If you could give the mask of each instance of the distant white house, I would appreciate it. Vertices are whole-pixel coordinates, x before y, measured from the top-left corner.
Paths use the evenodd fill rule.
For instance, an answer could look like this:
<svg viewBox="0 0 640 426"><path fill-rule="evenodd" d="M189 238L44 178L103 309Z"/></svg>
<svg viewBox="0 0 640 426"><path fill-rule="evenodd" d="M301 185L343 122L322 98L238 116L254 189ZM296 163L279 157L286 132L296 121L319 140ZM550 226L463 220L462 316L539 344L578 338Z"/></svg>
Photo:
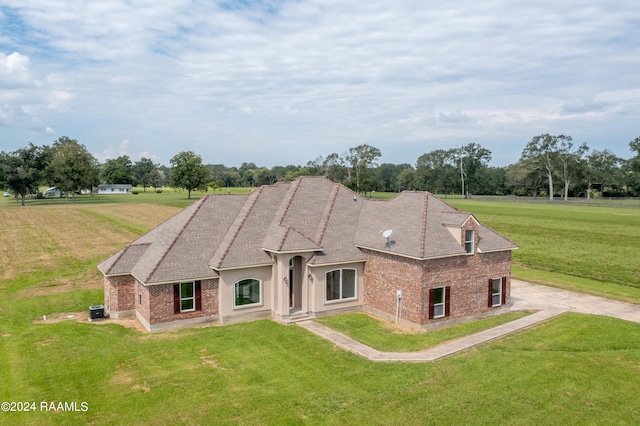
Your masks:
<svg viewBox="0 0 640 426"><path fill-rule="evenodd" d="M98 194L131 194L133 186L130 184L101 184L97 186L98 190Z"/></svg>
<svg viewBox="0 0 640 426"><path fill-rule="evenodd" d="M55 187L50 187L52 188L49 188L44 191L44 195L48 197L60 196L61 193L59 189Z"/></svg>

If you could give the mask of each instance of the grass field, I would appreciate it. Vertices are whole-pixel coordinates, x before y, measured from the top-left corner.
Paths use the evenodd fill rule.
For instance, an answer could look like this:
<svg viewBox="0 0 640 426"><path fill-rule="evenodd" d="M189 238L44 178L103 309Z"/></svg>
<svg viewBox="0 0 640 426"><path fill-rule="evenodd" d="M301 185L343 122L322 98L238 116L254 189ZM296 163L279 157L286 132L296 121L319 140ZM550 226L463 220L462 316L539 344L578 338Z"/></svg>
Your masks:
<svg viewBox="0 0 640 426"><path fill-rule="evenodd" d="M0 401L35 402L36 412L0 412L0 424L278 424L640 424L637 390L640 383L640 325L612 319L568 313L536 327L432 363L374 363L344 351L298 327L281 325L268 321L149 334L113 323L90 323L65 317L86 315L89 306L102 303L102 280L95 264L189 203L185 194L162 194L129 196L116 202L39 205L15 206L10 199L0 203L0 262L3 266L0 281ZM551 263L546 281L560 276L573 281L570 248L571 232L565 233L563 227L579 232L602 215L607 233L596 227L598 253L613 252L606 262L623 267L634 259L617 242L621 234L636 235L637 213L629 211L589 214L519 210L518 206L506 206L497 215L497 206L464 201L460 208L469 211L495 229L503 232L522 247L514 256L522 275ZM425 347L456 336L454 328L439 335L405 333L364 316L355 325L348 316L335 319L376 339L381 335L394 350ZM622 282L634 265L621 272L598 267L590 274L584 265L582 280L635 291L635 281ZM87 402L87 412L40 412L42 402ZM538 234L558 229L562 236L536 245L536 232L526 233L525 221L546 224ZM539 254L545 252L565 257L552 261ZM594 280L606 273L610 283ZM506 213L513 207L514 218Z"/></svg>
<svg viewBox="0 0 640 426"><path fill-rule="evenodd" d="M456 199L448 201L458 209L471 212L482 222L510 239L521 247L513 253L514 266L513 271L516 278L607 296L640 304L640 209L629 208L602 207L477 201Z"/></svg>

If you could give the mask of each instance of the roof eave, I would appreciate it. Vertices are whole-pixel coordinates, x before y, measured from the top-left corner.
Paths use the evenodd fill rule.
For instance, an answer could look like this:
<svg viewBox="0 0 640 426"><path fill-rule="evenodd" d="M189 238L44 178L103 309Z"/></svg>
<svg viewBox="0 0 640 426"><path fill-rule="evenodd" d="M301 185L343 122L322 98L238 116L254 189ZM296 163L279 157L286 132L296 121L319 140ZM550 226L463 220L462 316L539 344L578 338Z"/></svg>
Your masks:
<svg viewBox="0 0 640 426"><path fill-rule="evenodd" d="M261 267L269 266L273 266L273 263L265 263L263 264L241 265L240 266L220 267L216 267L210 266L211 269L218 272L225 271L233 270L246 269Z"/></svg>
<svg viewBox="0 0 640 426"><path fill-rule="evenodd" d="M280 250L261 247L262 250L272 253L278 254L280 255L285 254L306 253L310 253L322 251L322 248L297 249L295 250Z"/></svg>
<svg viewBox="0 0 640 426"><path fill-rule="evenodd" d="M519 248L518 246L514 246L516 247L502 248L487 250L483 250L479 248L478 247L478 251L480 254L489 253L499 252L508 251L518 250Z"/></svg>

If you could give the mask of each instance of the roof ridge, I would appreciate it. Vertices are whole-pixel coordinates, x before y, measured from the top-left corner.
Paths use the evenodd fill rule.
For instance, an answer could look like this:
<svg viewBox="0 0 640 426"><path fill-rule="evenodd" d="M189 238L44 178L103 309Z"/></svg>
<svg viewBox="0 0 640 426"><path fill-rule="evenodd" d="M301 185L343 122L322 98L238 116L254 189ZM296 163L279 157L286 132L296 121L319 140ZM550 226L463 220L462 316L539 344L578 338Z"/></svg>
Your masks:
<svg viewBox="0 0 640 426"><path fill-rule="evenodd" d="M289 189L289 193L280 205L280 209L282 209L282 212L278 211L280 215L278 222L279 225L282 225L285 217L301 184L302 178L299 178L292 182L293 186Z"/></svg>
<svg viewBox="0 0 640 426"><path fill-rule="evenodd" d="M280 226L284 226L289 229L292 230L303 237L307 239L315 244L319 245L319 243L316 243L314 239L307 235L305 233L294 227L286 225L282 225Z"/></svg>
<svg viewBox="0 0 640 426"><path fill-rule="evenodd" d="M209 196L206 196L199 200L197 205L193 212L185 222L181 229L176 233L175 237L171 243L167 248L164 253L157 262L145 279L145 283L150 280L173 247L186 228L191 222L197 213L202 207Z"/></svg>
<svg viewBox="0 0 640 426"><path fill-rule="evenodd" d="M332 213L337 199L338 194L340 190L340 184L334 183L332 191L330 195L330 202L326 205L325 210L323 214L321 225L318 229L318 231L316 234L315 239L311 240L316 244L319 245L323 238L325 233Z"/></svg>
<svg viewBox="0 0 640 426"><path fill-rule="evenodd" d="M218 264L222 265L227 255L249 215L257 203L260 196L264 190L264 186L260 186L252 195L256 195L253 198L246 211L233 232L233 234L221 255ZM246 201L244 207L246 206ZM226 234L229 235L229 232Z"/></svg>
<svg viewBox="0 0 640 426"><path fill-rule="evenodd" d="M291 229L290 227L285 227L281 224L277 226L282 226L286 229L285 230L281 239L277 247L278 251L280 251L284 245L284 244L289 233Z"/></svg>
<svg viewBox="0 0 640 426"><path fill-rule="evenodd" d="M133 244L129 244L119 251L119 255L117 257L112 263L105 273L105 275L109 274L111 271L119 261L126 253L132 245Z"/></svg>
<svg viewBox="0 0 640 426"><path fill-rule="evenodd" d="M422 223L421 234L420 257L424 258L425 254L426 236L427 222L427 218L429 199L428 193L424 193L424 203Z"/></svg>

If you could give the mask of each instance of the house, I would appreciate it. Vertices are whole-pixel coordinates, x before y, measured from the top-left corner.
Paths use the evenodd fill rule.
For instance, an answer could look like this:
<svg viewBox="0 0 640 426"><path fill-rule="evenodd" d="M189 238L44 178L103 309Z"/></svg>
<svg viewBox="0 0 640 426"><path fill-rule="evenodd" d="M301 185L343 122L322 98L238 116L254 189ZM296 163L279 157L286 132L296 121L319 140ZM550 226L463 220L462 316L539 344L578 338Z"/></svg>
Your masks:
<svg viewBox="0 0 640 426"><path fill-rule="evenodd" d="M99 264L104 280L105 308L113 319L134 316L151 332L208 323L226 324L262 318L271 318L283 322L351 311L365 311L418 328L429 328L494 314L509 308L511 253L517 246L477 221L472 214L460 212L428 192L406 191L389 200L366 199L339 184L322 177L302 177L294 181L263 186L248 194L205 196Z"/></svg>
<svg viewBox="0 0 640 426"><path fill-rule="evenodd" d="M133 186L130 184L100 184L97 188L98 194L131 194Z"/></svg>
<svg viewBox="0 0 640 426"><path fill-rule="evenodd" d="M60 196L61 195L61 191L58 188L54 187L50 187L45 190L43 194L48 197Z"/></svg>

